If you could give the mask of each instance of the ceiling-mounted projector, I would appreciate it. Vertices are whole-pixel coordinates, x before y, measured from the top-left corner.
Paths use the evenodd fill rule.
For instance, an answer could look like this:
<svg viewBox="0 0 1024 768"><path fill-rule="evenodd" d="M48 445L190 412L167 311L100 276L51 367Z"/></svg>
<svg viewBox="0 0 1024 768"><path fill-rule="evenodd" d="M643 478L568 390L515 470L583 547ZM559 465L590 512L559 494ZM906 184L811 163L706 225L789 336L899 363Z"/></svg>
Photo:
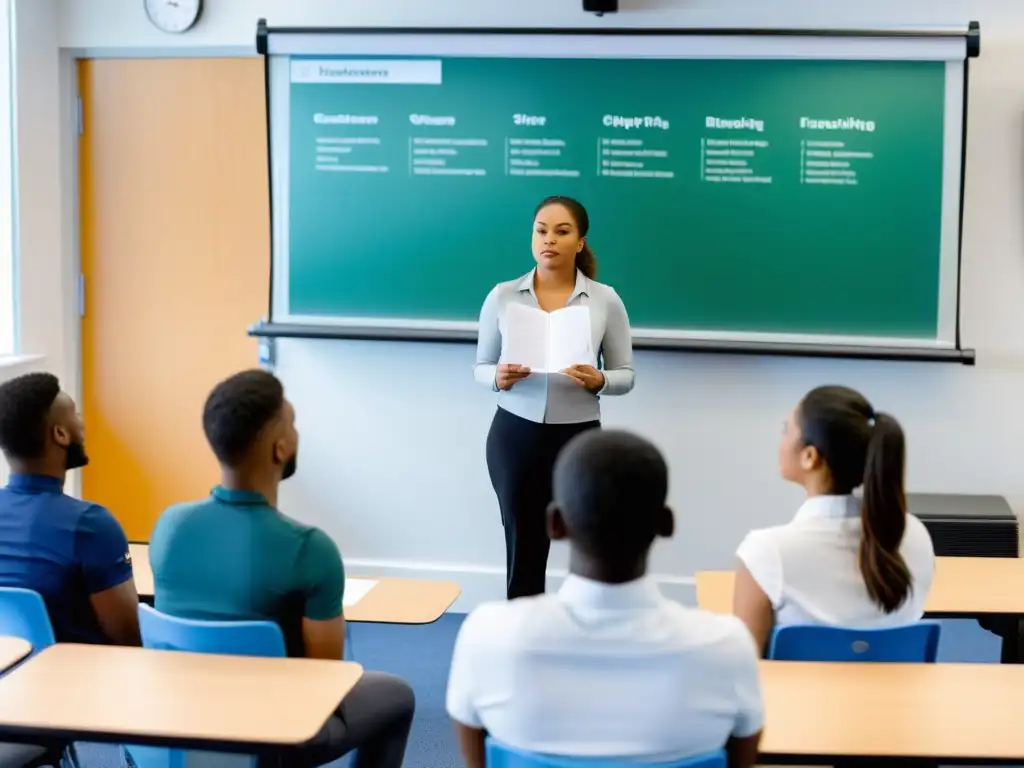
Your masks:
<svg viewBox="0 0 1024 768"><path fill-rule="evenodd" d="M607 13L613 13L618 11L618 0L583 0L583 11L590 12L600 15Z"/></svg>

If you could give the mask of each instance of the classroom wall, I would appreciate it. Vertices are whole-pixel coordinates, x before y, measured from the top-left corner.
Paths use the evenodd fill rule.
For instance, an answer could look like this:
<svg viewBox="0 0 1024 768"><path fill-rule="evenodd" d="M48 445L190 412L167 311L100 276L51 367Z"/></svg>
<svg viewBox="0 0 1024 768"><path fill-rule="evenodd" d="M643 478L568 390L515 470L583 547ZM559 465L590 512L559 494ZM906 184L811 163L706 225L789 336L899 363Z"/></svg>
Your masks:
<svg viewBox="0 0 1024 768"><path fill-rule="evenodd" d="M57 0L59 46L104 55L169 55L249 51L259 15L278 25L675 26L817 25L872 26L900 23L955 23L977 18L982 24L983 55L972 67L962 306L964 343L978 349L977 368L919 364L643 353L637 354L637 388L630 397L605 400L605 423L632 428L656 440L673 467L671 501L681 518L676 538L657 547L652 566L672 594L688 599L694 569L729 566L733 549L748 528L785 521L800 501L799 493L776 477L776 444L786 412L808 388L829 381L860 388L881 408L901 418L909 436L908 486L914 491L1004 493L1018 510L1024 508L1024 470L1017 450L1024 432L1024 177L1024 3L1001 0L865 0L841 3L818 0L623 0L636 11L598 19L582 14L578 0L525 0L515 3L445 0L305 1L225 0L207 4L206 18L194 32L183 37L165 36L148 27L140 4L115 0ZM302 437L298 475L286 484L281 505L290 514L325 527L340 543L350 571L452 577L464 585L462 608L503 593L502 535L485 468L483 445L494 402L490 393L472 384L472 347L402 343L284 341L278 347L278 369L297 408ZM552 574L565 567L565 549L553 548ZM523 220L523 269L529 266L528 224Z"/></svg>
<svg viewBox="0 0 1024 768"><path fill-rule="evenodd" d="M70 83L63 73L70 60L60 54L58 0L4 0L10 7L10 49L12 116L12 167L14 207L12 217L16 263L14 277L17 354L0 368L0 381L33 370L44 369L57 374L65 391L75 394L79 387L75 193L73 149L77 134ZM70 473L66 487L73 492L79 485L79 472Z"/></svg>
<svg viewBox="0 0 1024 768"><path fill-rule="evenodd" d="M76 338L77 307L68 306L75 294L74 273L67 260L74 244L73 217L67 209L73 187L65 183L71 170L69 150L73 127L62 123L71 116L69 106L60 94L60 58L57 38L59 30L56 0L11 0L13 101L13 166L16 203L14 212L15 246L19 258L16 270L17 322L21 354L43 354L71 392L77 390Z"/></svg>
<svg viewBox="0 0 1024 768"><path fill-rule="evenodd" d="M277 0L222 0L207 3L203 21L185 39L165 35L149 26L141 4L116 0L60 0L60 38L64 46L121 49L128 47L170 48L252 46L256 19L263 17L276 26L506 26L510 27L603 26L655 27L660 26L878 26L903 23L948 23L998 14L998 21L1024 23L1024 5L1010 0L903 0L892 4L883 0L649 0L619 0L622 12L600 18L581 12L582 0L521 0L515 3L492 0L436 0L430 3L419 0L309 0L287 3ZM1008 31L989 24L990 34L1000 35Z"/></svg>

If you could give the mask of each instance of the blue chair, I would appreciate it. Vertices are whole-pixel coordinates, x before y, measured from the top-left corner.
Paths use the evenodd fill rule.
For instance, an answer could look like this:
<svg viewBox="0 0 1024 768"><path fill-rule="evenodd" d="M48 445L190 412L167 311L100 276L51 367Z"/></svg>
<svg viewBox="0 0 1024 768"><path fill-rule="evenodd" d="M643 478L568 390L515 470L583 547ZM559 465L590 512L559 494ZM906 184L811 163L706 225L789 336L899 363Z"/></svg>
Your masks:
<svg viewBox="0 0 1024 768"><path fill-rule="evenodd" d="M618 760L566 757L558 757L539 755L512 748L489 737L486 741L486 768L726 768L727 762L725 749L668 763L633 762Z"/></svg>
<svg viewBox="0 0 1024 768"><path fill-rule="evenodd" d="M140 604L138 610L143 644L145 648L215 654L274 657L285 657L286 649L283 633L277 624L269 621L201 621L174 617L160 612L145 604ZM127 749L138 768L185 768L186 750L130 745ZM213 765L223 765L233 761L226 755L211 755L208 761ZM255 765L255 760L248 758L248 764Z"/></svg>
<svg viewBox="0 0 1024 768"><path fill-rule="evenodd" d="M32 655L56 643L55 637L44 600L38 592L21 588L0 588L0 635L21 637L32 645Z"/></svg>
<svg viewBox="0 0 1024 768"><path fill-rule="evenodd" d="M44 600L38 592L22 588L0 587L0 635L18 637L30 643L32 656L55 643L55 636ZM49 747L30 745L0 744L0 766L32 765L58 759L63 749L59 746ZM69 744L68 759L73 763L77 762L73 747Z"/></svg>
<svg viewBox="0 0 1024 768"><path fill-rule="evenodd" d="M140 604L138 609L142 639L144 647L162 650L174 650L200 653L270 657L284 657L286 653L285 643L282 631L276 623L268 621L203 621L172 617L144 604Z"/></svg>
<svg viewBox="0 0 1024 768"><path fill-rule="evenodd" d="M923 621L900 627L876 629L855 629L810 625L794 625L777 628L773 633L768 655L768 659L794 661L935 663L941 627L937 622Z"/></svg>

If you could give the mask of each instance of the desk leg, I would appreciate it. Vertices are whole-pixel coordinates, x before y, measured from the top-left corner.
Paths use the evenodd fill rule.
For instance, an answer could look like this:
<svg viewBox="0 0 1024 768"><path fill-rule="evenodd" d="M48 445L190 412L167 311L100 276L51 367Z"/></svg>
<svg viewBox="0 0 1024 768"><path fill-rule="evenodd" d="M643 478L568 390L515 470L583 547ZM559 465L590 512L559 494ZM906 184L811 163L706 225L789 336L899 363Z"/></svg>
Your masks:
<svg viewBox="0 0 1024 768"><path fill-rule="evenodd" d="M1021 646L1024 639L1024 632L1022 628L1024 621L1015 617L1007 621L1007 626L1005 632L1002 636L1001 664L1015 664L1024 663L1024 647Z"/></svg>
<svg viewBox="0 0 1024 768"><path fill-rule="evenodd" d="M284 750L275 750L260 755L252 764L253 768L287 768L288 762L288 752Z"/></svg>
<svg viewBox="0 0 1024 768"><path fill-rule="evenodd" d="M1001 638L1001 663L1008 664L1024 663L1024 620L1019 616L980 616L976 618L980 626Z"/></svg>

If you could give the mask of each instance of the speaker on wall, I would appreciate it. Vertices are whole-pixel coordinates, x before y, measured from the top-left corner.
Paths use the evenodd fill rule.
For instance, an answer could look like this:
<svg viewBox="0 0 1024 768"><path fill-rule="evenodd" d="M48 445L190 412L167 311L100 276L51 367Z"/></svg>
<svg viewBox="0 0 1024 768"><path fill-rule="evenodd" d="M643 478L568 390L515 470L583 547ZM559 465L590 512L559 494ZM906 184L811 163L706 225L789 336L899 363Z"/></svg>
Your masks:
<svg viewBox="0 0 1024 768"><path fill-rule="evenodd" d="M618 11L618 0L583 0L583 10L601 15L605 13L613 13Z"/></svg>

